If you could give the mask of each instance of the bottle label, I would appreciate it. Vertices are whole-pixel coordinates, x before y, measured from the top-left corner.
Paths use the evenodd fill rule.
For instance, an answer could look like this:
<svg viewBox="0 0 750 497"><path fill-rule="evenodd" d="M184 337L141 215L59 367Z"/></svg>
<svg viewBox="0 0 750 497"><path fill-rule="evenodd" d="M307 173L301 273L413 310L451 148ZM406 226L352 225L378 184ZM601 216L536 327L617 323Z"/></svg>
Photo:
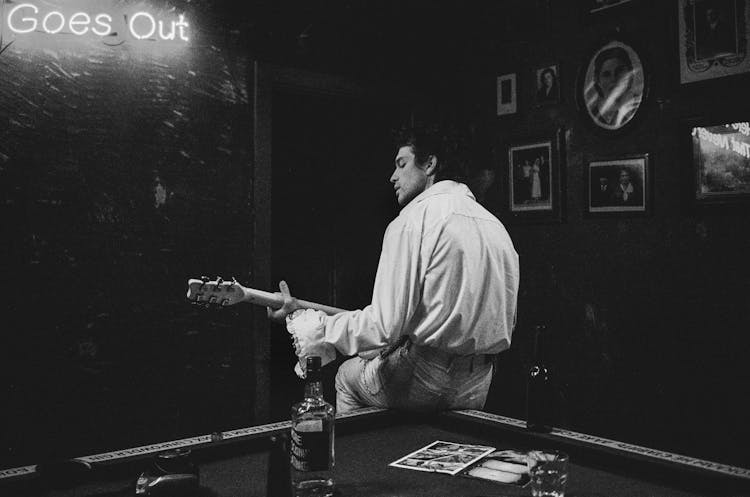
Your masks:
<svg viewBox="0 0 750 497"><path fill-rule="evenodd" d="M322 471L330 469L329 440L329 435L328 431L324 429L324 425L322 419L303 421L294 426L291 432L291 463L294 468L299 471Z"/></svg>

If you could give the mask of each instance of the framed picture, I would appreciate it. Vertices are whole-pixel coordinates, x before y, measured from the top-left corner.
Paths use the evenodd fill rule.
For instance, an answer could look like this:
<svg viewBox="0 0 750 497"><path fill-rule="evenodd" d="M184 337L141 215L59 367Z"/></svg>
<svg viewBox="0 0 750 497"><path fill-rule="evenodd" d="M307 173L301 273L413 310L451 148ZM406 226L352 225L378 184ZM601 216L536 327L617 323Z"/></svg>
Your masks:
<svg viewBox="0 0 750 497"><path fill-rule="evenodd" d="M750 49L750 14L746 0L678 0L678 39L680 70L680 82L684 84L726 76L750 71L750 60L748 56Z"/></svg>
<svg viewBox="0 0 750 497"><path fill-rule="evenodd" d="M649 75L643 59L631 44L621 39L609 39L595 48L585 60L578 78L576 93L579 108L585 120L597 130L605 134L616 134L633 126L642 111L648 95L649 83Z"/></svg>
<svg viewBox="0 0 750 497"><path fill-rule="evenodd" d="M560 77L558 65L554 64L538 68L534 72L536 84L535 105L542 105L560 103L560 88L559 77Z"/></svg>
<svg viewBox="0 0 750 497"><path fill-rule="evenodd" d="M560 151L565 149L562 141L564 134L563 130L559 130L553 139L527 140L508 147L508 208L511 218L519 221L558 222L562 220L561 191L561 181L563 162Z"/></svg>
<svg viewBox="0 0 750 497"><path fill-rule="evenodd" d="M516 74L512 73L497 77L497 114L498 116L502 115L513 114L517 112L517 95Z"/></svg>
<svg viewBox="0 0 750 497"><path fill-rule="evenodd" d="M739 116L725 116L709 119L691 119L680 125L680 139L686 149L685 160L689 162L692 175L692 201L696 206L723 204L750 203L750 117L745 113L744 120Z"/></svg>
<svg viewBox="0 0 750 497"><path fill-rule="evenodd" d="M588 7L589 13L595 13L599 12L624 4L630 3L632 0L588 0Z"/></svg>
<svg viewBox="0 0 750 497"><path fill-rule="evenodd" d="M594 214L601 213L606 214L619 213L642 214L651 213L651 173L648 154L643 155L609 160L599 160L590 162L588 166L587 194L588 214Z"/></svg>

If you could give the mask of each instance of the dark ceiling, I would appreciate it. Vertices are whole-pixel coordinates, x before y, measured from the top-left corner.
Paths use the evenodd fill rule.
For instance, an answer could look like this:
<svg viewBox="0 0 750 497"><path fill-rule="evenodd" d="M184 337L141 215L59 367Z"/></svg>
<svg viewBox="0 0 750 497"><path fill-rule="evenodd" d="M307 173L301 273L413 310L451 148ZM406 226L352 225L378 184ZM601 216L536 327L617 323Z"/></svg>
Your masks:
<svg viewBox="0 0 750 497"><path fill-rule="evenodd" d="M412 0L408 1L382 0L289 0L283 1L257 0L245 2L214 1L213 8L224 26L241 32L247 41L249 51L256 57L285 63L337 69L369 77L388 72L410 69L421 70L460 63L469 54L492 53L498 45L540 36L549 25L544 18L550 0L516 0L472 2Z"/></svg>

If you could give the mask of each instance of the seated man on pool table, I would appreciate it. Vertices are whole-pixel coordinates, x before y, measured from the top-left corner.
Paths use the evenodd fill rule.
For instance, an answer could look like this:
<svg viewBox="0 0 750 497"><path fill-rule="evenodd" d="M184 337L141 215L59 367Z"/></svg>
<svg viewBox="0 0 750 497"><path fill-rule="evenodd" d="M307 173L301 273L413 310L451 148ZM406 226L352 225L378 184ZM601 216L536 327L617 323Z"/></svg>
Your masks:
<svg viewBox="0 0 750 497"><path fill-rule="evenodd" d="M476 201L463 179L460 162L449 158L440 130L413 129L406 133L398 144L394 171L390 179L402 210L386 229L373 291L372 303L361 310L348 311L331 316L312 309L289 314L299 308L283 281L280 285L285 302L278 311L269 310L269 317L276 320L286 319L298 356L321 355L325 363L335 359L335 351L353 357L341 364L336 377L337 411L343 413L360 407L371 406L419 411L433 411L449 409L483 408L491 381L494 357L510 346L515 317L519 279L519 259L509 235L501 222Z"/></svg>

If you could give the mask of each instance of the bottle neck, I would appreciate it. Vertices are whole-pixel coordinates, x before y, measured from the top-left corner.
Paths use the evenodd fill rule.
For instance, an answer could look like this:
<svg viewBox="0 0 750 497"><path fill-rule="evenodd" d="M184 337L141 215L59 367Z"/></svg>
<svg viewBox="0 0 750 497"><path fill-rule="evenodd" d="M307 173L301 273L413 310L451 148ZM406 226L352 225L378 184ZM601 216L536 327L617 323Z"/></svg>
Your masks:
<svg viewBox="0 0 750 497"><path fill-rule="evenodd" d="M306 383L304 393L304 398L308 398L323 399L323 393L322 382L319 380L311 380Z"/></svg>

